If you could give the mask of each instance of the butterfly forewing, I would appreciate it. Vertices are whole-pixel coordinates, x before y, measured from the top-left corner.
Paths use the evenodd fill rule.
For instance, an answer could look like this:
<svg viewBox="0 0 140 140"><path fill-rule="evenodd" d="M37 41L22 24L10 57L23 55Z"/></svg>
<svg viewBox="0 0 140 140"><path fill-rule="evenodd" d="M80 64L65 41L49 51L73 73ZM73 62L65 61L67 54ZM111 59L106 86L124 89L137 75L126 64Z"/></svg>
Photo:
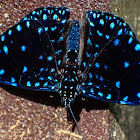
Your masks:
<svg viewBox="0 0 140 140"><path fill-rule="evenodd" d="M27 20L15 25L8 30L2 35L0 37L1 38L0 43L0 59L4 61L0 61L0 78L1 82L15 86L22 86L28 88L47 88L47 86L55 84L54 83L54 71L57 72L54 53L53 48L50 41L48 36L41 24L37 21L33 20Z"/></svg>
<svg viewBox="0 0 140 140"><path fill-rule="evenodd" d="M69 17L69 9L65 7L53 8L55 7L46 7L48 8L40 7L42 8L38 8L26 15L21 21L27 20L35 20L39 21L44 28L46 32L47 32L52 44L54 48L56 57L60 60L61 60L63 59L63 56L66 51L65 40L65 39L62 33L64 32L64 28L66 24ZM60 64L60 61L59 62L58 64Z"/></svg>
<svg viewBox="0 0 140 140"><path fill-rule="evenodd" d="M135 35L134 33L129 26L124 20L119 17L113 15L109 13L105 13L92 10L94 11L89 11L85 13L83 17L83 21L84 21L86 25L85 26L85 30L83 34L85 34L84 36L85 42L85 46L83 56L83 62L81 66L82 70L84 70L84 68L89 60L92 54L92 57L96 57L97 55L100 51L105 45L109 41L115 37L122 34L128 34L135 37Z"/></svg>

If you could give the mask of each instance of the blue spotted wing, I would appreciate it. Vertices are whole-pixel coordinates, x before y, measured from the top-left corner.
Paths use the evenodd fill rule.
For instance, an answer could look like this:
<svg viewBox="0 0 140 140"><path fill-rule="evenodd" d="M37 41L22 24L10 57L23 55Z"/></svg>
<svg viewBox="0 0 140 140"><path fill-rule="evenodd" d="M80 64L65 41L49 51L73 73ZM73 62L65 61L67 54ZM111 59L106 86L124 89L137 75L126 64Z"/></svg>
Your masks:
<svg viewBox="0 0 140 140"><path fill-rule="evenodd" d="M66 48L61 46L63 43L63 38L62 34L64 29L64 26L67 21L69 13L67 8L57 8L49 7L47 8L39 8L34 11L30 13L17 24L12 27L0 36L0 82L10 85L14 86L27 88L35 90L56 91L58 81L57 77L58 73L58 67L62 59L62 53L64 53Z"/></svg>
<svg viewBox="0 0 140 140"><path fill-rule="evenodd" d="M86 34L88 34L87 38L87 42L85 42L83 50L83 58L81 61L81 68L83 79L80 86L81 94L89 97L105 101L108 101L117 103L135 105L140 104L140 44L135 37L135 35L127 23L126 23L120 18L107 13L105 13L94 11L90 11L92 12L87 12L84 16L84 30L86 30ZM82 56L79 54L80 58Z"/></svg>
<svg viewBox="0 0 140 140"><path fill-rule="evenodd" d="M59 61L58 59L59 66L60 65L62 58L63 60L63 55L64 55L66 51L65 42L65 38L63 34L64 34L65 30L65 28L64 28L66 24L68 19L69 19L69 9L65 7L57 7L59 8L50 7L44 8L46 7L42 7L38 8L26 15L21 21L31 20L35 20L41 23L41 24L44 28L45 31L48 35L54 48L56 57L58 57Z"/></svg>

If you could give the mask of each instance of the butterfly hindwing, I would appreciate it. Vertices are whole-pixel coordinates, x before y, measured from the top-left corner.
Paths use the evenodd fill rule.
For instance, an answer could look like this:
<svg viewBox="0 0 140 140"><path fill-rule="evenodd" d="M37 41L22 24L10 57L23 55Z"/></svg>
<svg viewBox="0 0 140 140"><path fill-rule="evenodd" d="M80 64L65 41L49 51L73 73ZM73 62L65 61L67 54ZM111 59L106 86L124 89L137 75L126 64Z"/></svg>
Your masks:
<svg viewBox="0 0 140 140"><path fill-rule="evenodd" d="M84 86L81 86L81 90L84 95L97 99L102 100L114 102L129 104L139 104L140 82L139 78L140 76L140 44L135 37L133 37L127 34L123 34L116 37L109 41L99 53L96 57L96 58L92 57L92 59L88 64L87 69L84 74L88 75L83 83Z"/></svg>
<svg viewBox="0 0 140 140"><path fill-rule="evenodd" d="M50 41L48 36L43 27L38 21L32 20L28 20L19 23L15 25L8 30L3 34L0 37L0 59L4 61L0 61L0 81L3 83L15 86L19 86L27 88L40 89L45 88L43 89L49 90L49 86L53 85L55 81L53 80L55 79L54 75L54 71L57 72L55 58L55 56L52 45Z"/></svg>

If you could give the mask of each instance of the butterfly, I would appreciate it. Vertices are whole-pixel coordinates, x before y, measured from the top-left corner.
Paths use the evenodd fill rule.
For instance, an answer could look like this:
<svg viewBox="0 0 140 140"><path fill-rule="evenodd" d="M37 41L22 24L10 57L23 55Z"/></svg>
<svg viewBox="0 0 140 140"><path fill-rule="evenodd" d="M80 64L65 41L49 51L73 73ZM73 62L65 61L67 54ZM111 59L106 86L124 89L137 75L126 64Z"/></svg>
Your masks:
<svg viewBox="0 0 140 140"><path fill-rule="evenodd" d="M69 106L74 103L77 97L82 96L104 101L130 105L140 105L140 43L137 39L135 34L127 23L121 18L106 12L95 11L95 10L86 12L80 22L76 20L69 20L70 13L68 8L64 7L42 7L36 9L28 14L16 24L10 28L0 36L0 82L4 84L27 89L40 91L51 92L60 95L62 104Z"/></svg>

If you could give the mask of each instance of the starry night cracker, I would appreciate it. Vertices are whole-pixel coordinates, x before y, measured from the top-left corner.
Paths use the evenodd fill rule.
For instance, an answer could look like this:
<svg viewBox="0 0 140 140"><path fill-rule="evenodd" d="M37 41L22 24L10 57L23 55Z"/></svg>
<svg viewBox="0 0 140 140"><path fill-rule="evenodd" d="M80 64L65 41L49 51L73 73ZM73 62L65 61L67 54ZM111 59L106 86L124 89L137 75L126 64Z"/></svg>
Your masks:
<svg viewBox="0 0 140 140"><path fill-rule="evenodd" d="M38 8L26 15L20 22L9 29L0 36L0 61L0 82L5 84L28 89L41 91L54 92L60 95L62 103L66 106L69 106L73 103L77 96L83 95L92 98L105 101L123 104L136 105L140 105L140 43L136 38L135 34L124 20L111 14L97 11L89 11L84 14L80 24L77 20L69 20L69 9L65 7L56 8L52 7L43 8Z"/></svg>

